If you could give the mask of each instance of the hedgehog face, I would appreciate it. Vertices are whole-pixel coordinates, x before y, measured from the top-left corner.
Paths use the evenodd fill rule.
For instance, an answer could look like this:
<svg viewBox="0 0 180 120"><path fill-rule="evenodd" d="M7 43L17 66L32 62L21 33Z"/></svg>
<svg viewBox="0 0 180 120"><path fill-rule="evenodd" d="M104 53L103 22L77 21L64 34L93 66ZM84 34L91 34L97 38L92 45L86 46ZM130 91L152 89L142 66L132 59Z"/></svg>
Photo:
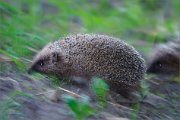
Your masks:
<svg viewBox="0 0 180 120"><path fill-rule="evenodd" d="M64 65L63 63L64 59L62 58L64 58L62 54L60 53L62 53L61 49L58 49L58 52L57 49L52 46L55 45L51 43L49 44L43 48L43 50L37 54L30 69L29 68L29 72L30 74L33 70L34 71L42 73L51 74L56 74L56 73L60 74L59 72L62 70L58 69L62 67L59 67Z"/></svg>
<svg viewBox="0 0 180 120"><path fill-rule="evenodd" d="M38 53L33 61L32 65L28 72L31 73L33 71L34 71L47 74L53 74L58 76L61 77L65 76L69 74L71 70L69 66L71 65L70 63L70 59L67 51L61 48L61 44L57 41L53 43L50 43L47 45Z"/></svg>
<svg viewBox="0 0 180 120"><path fill-rule="evenodd" d="M179 66L178 68L179 64L179 61L176 61L179 59L172 56L164 56L166 57L162 57L157 60L152 62L149 66L147 72L151 73L166 74L170 74L174 73L173 74L177 72L178 70L179 72Z"/></svg>
<svg viewBox="0 0 180 120"><path fill-rule="evenodd" d="M60 56L59 58L58 53L54 52L47 54L43 56L44 55L40 55L40 58L38 54L37 56L38 56L34 61L30 69L32 71L34 71L42 73L55 73L58 68L57 67L57 62L60 62L60 58L59 60Z"/></svg>
<svg viewBox="0 0 180 120"><path fill-rule="evenodd" d="M152 63L151 63L148 68L147 72L152 73L160 73L164 71L165 71L164 68L166 65L167 64L165 64L161 61L156 61Z"/></svg>

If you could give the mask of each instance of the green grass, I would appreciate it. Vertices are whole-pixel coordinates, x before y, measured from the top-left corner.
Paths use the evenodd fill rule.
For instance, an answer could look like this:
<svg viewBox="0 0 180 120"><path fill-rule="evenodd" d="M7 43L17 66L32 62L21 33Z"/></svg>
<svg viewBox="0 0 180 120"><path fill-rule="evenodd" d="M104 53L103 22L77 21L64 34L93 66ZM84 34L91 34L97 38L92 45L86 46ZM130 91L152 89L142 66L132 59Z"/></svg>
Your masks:
<svg viewBox="0 0 180 120"><path fill-rule="evenodd" d="M84 97L79 100L74 98L74 97L67 95L65 95L64 98L64 100L70 109L73 113L74 117L75 115L76 120L85 120L90 116L95 115L95 112L97 115L97 111L92 107L90 103L89 98L88 96L82 96Z"/></svg>
<svg viewBox="0 0 180 120"><path fill-rule="evenodd" d="M13 100L14 99L9 99L7 100L2 100L0 103L0 120L9 120L10 119L10 115L14 114L18 115L16 114L21 114L18 110L18 109L20 105L20 104Z"/></svg>
<svg viewBox="0 0 180 120"><path fill-rule="evenodd" d="M0 101L0 120L10 120L10 119L12 115L19 119L19 120L23 120L25 116L22 112L21 110L23 106L21 105L23 104L19 103L17 98L21 96L21 97L25 97L27 99L31 99L34 97L29 94L19 91L11 91L8 98L5 99Z"/></svg>
<svg viewBox="0 0 180 120"><path fill-rule="evenodd" d="M37 50L41 48L50 41L58 40L61 37L73 33L81 32L86 33L99 33L106 34L127 40L131 44L132 44L140 50L147 53L149 49L154 41L162 41L169 36L174 35L179 32L178 27L179 18L178 14L180 2L177 0L172 1L171 13L168 17L164 17L164 14L167 13L166 9L167 5L162 3L162 5L154 0L147 0L143 2L140 0L123 0L119 6L113 6L110 1L106 0L101 0L98 2L91 2L87 0L71 0L61 1L55 0L49 1L50 7L46 7L45 9L50 9L50 14L46 13L42 8L42 2L39 0L25 0L12 1L8 3L4 0L5 1L0 2L0 11L1 15L0 24L0 53L4 54L13 59L14 63L19 63L15 60L21 60L21 58L26 58L31 59L34 52L29 49L30 48ZM145 40L148 44L144 45L140 45L136 44L140 40Z"/></svg>

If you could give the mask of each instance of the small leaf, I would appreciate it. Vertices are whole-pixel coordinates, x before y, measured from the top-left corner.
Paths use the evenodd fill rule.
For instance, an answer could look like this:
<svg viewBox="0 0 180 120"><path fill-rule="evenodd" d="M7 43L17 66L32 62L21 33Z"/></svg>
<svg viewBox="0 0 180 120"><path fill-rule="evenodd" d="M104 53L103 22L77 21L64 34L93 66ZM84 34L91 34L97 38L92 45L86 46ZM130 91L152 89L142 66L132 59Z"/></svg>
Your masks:
<svg viewBox="0 0 180 120"><path fill-rule="evenodd" d="M92 88L95 93L98 97L103 97L104 99L106 95L109 90L109 87L107 83L102 79L96 77L92 79Z"/></svg>
<svg viewBox="0 0 180 120"><path fill-rule="evenodd" d="M66 95L63 97L65 102L66 102L68 106L72 111L77 119L79 120L83 120L87 118L88 116L92 115L97 111L92 107L90 105L89 98L87 95L85 98L85 96L79 100L74 98L74 97L67 95Z"/></svg>

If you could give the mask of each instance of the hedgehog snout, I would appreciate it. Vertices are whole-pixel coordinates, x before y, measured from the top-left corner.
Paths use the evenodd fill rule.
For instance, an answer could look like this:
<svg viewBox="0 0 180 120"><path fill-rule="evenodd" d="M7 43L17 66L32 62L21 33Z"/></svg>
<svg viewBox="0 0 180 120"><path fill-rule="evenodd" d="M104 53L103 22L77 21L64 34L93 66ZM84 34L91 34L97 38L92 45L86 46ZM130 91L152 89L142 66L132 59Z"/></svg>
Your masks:
<svg viewBox="0 0 180 120"><path fill-rule="evenodd" d="M32 74L33 72L38 71L37 67L38 66L34 65L30 67L27 71L28 74Z"/></svg>

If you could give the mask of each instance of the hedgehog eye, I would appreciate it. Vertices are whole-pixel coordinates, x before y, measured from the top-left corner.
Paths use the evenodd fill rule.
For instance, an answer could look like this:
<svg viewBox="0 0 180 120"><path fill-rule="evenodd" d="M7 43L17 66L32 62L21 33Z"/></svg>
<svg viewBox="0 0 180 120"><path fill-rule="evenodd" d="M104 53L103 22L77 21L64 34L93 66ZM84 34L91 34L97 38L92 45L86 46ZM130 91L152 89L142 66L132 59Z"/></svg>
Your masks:
<svg viewBox="0 0 180 120"><path fill-rule="evenodd" d="M162 67L162 64L160 62L159 67Z"/></svg>
<svg viewBox="0 0 180 120"><path fill-rule="evenodd" d="M162 62L158 62L156 63L157 67L162 67L163 63L162 65Z"/></svg>
<svg viewBox="0 0 180 120"><path fill-rule="evenodd" d="M45 64L42 62L41 61L40 66L43 66Z"/></svg>
<svg viewBox="0 0 180 120"><path fill-rule="evenodd" d="M42 60L38 62L38 65L43 66L44 66L44 60L43 62Z"/></svg>

